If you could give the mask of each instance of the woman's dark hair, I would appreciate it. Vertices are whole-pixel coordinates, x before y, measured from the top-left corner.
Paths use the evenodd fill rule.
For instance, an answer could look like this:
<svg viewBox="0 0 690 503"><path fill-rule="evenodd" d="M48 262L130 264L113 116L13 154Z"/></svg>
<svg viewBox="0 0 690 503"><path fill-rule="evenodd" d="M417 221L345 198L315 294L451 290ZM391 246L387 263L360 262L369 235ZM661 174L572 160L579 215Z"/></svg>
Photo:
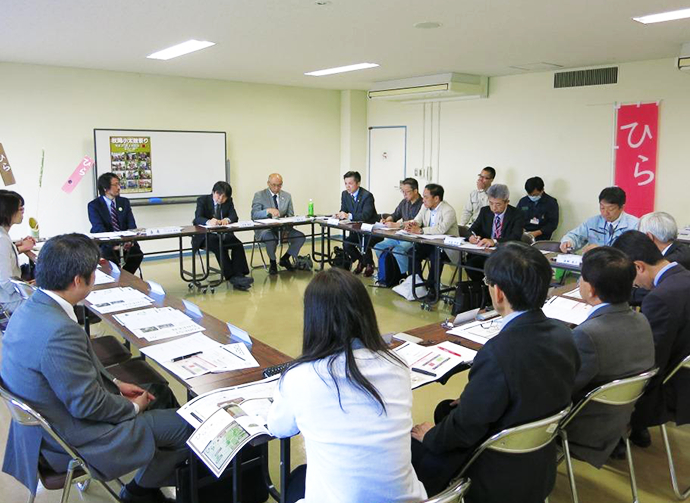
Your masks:
<svg viewBox="0 0 690 503"><path fill-rule="evenodd" d="M37 261L35 274L37 286L47 290L58 291L66 290L73 281L76 276L81 276L90 285L91 277L97 266L100 256L100 251L97 245L89 238L82 234L73 233L54 237L48 240L43 247Z"/></svg>
<svg viewBox="0 0 690 503"><path fill-rule="evenodd" d="M365 287L359 279L349 272L338 268L332 268L318 273L309 284L304 295L304 322L302 355L291 364L288 370L302 364L326 359L328 372L335 385L339 403L342 409L340 390L337 377L334 372L334 367L341 354L345 355L345 376L348 381L381 405L382 412L387 411L382 397L374 385L368 381L358 368L354 354L353 341L358 338L363 347L379 353L404 367L407 365L387 348L380 334L373 306Z"/></svg>
<svg viewBox="0 0 690 503"><path fill-rule="evenodd" d="M548 260L540 251L520 242L509 242L501 245L490 256L486 262L484 268L487 282L492 285L498 285L504 293L514 311L524 311L542 308L546 299L552 275L552 270Z"/></svg>
<svg viewBox="0 0 690 503"><path fill-rule="evenodd" d="M117 179L119 182L120 178L112 172L107 172L99 176L97 180L97 188L100 195L103 196L110 189L113 179Z"/></svg>
<svg viewBox="0 0 690 503"><path fill-rule="evenodd" d="M597 296L601 301L614 304L626 302L630 299L636 274L636 269L634 264L626 254L619 250L608 246L599 246L585 253L583 257L581 272L582 278L594 288Z"/></svg>
<svg viewBox="0 0 690 503"><path fill-rule="evenodd" d="M0 226L10 226L12 223L12 219L24 202L23 198L17 193L13 191L3 190L0 193Z"/></svg>
<svg viewBox="0 0 690 503"><path fill-rule="evenodd" d="M538 177L532 177L528 179L525 184L525 190L527 194L531 194L535 190L542 192L544 189L544 183L541 178L537 176Z"/></svg>

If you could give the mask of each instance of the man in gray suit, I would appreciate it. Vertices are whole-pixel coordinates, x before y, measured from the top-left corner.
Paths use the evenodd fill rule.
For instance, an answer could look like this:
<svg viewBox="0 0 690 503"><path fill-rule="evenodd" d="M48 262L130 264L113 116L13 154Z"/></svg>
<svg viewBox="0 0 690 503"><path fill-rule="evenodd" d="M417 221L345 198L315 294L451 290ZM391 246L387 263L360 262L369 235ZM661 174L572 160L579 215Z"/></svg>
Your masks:
<svg viewBox="0 0 690 503"><path fill-rule="evenodd" d="M138 469L133 480L122 489L120 496L124 503L169 502L158 488L174 484L176 466L187 457L186 441L191 430L174 409L148 410L155 397L138 386L114 380L97 359L87 335L77 322L73 307L92 291L100 250L90 239L80 234L67 234L50 239L43 248L36 269L36 280L40 289L13 314L3 339L1 376L6 388L34 407L70 445L75 448L99 478L110 480ZM13 423L10 428L4 462L3 471L14 476L35 493L39 454L57 471L66 471L69 458L56 443L39 428L20 426Z"/></svg>
<svg viewBox="0 0 690 503"><path fill-rule="evenodd" d="M589 317L572 331L581 360L581 367L576 375L573 402L576 403L593 388L620 378L640 373L654 367L654 343L651 327L645 316L632 310L628 303L636 273L635 265L623 252L607 246L591 249L583 258L580 291L583 300L593 307ZM624 444L622 451L616 448L629 423L634 406L613 406L597 403L589 403L566 428L574 456L600 468L612 454L617 458L625 455Z"/></svg>
<svg viewBox="0 0 690 503"><path fill-rule="evenodd" d="M255 239L264 243L270 260L269 274L274 275L278 273L278 264L289 271L295 270L289 258L296 258L305 240L304 234L290 226L289 230L279 229L271 229L259 230L255 232ZM294 212L292 199L290 194L282 190L283 180L281 174L274 173L269 175L267 184L268 188L255 193L252 203L251 216L252 220L271 218L294 217ZM287 236L289 247L287 252L283 255L278 263L276 261L276 249L279 242L281 233Z"/></svg>

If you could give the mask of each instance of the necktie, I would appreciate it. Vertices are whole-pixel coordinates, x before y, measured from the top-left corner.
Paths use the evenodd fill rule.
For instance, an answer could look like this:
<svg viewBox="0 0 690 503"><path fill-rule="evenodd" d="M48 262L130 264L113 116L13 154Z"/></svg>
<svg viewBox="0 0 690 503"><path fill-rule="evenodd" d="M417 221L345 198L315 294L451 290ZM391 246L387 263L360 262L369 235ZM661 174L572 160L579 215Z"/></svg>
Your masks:
<svg viewBox="0 0 690 503"><path fill-rule="evenodd" d="M277 209L279 208L278 203L278 201L277 194L273 194L273 199L275 208Z"/></svg>
<svg viewBox="0 0 690 503"><path fill-rule="evenodd" d="M111 222L113 229L114 232L117 232L121 230L119 225L116 208L115 200L113 200L112 202L111 200L110 210L110 214Z"/></svg>
<svg viewBox="0 0 690 503"><path fill-rule="evenodd" d="M613 238L615 230L612 223L609 223L608 230L608 240L607 245L611 245L613 241Z"/></svg>
<svg viewBox="0 0 690 503"><path fill-rule="evenodd" d="M493 237L497 239L501 237L502 223L502 219L497 215L495 218L494 224L494 228Z"/></svg>
<svg viewBox="0 0 690 503"><path fill-rule="evenodd" d="M220 204L215 204L214 207L214 218L218 220L222 219L221 218Z"/></svg>

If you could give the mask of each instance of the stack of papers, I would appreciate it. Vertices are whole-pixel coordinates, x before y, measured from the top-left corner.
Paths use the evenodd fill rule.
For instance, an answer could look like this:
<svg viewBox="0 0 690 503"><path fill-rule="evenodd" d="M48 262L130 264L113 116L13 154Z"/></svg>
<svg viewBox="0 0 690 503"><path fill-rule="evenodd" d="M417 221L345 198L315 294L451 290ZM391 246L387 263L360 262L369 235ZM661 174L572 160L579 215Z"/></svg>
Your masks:
<svg viewBox="0 0 690 503"><path fill-rule="evenodd" d="M186 380L195 377L209 373L223 372L248 368L259 367L258 363L244 344L238 343L224 345L201 334L197 333L192 335L172 341L142 348L141 352L151 358L171 372Z"/></svg>
<svg viewBox="0 0 690 503"><path fill-rule="evenodd" d="M132 237L137 235L137 233L133 231L128 230L124 231L112 232L90 233L86 234L91 238L95 239L110 240L114 240L118 239L122 237Z"/></svg>
<svg viewBox="0 0 690 503"><path fill-rule="evenodd" d="M579 287L572 290L562 294L564 296L569 297L575 299L582 300L582 298Z"/></svg>
<svg viewBox="0 0 690 503"><path fill-rule="evenodd" d="M99 313L105 314L127 310L146 306L152 304L152 299L139 291L130 287L119 287L93 291L85 298L91 305L90 307Z"/></svg>
<svg viewBox="0 0 690 503"><path fill-rule="evenodd" d="M138 337L149 341L153 341L200 332L205 330L205 328L197 324L190 318L182 312L171 307L165 307L161 308L150 308L121 314L114 316L115 320L124 326Z"/></svg>
<svg viewBox="0 0 690 503"><path fill-rule="evenodd" d="M112 283L116 281L113 277L105 273L98 269L96 269L95 285L98 285Z"/></svg>
<svg viewBox="0 0 690 503"><path fill-rule="evenodd" d="M446 374L460 364L472 362L477 352L468 348L462 347L447 340L437 345L426 347L411 342L407 342L394 349L395 353L405 361L410 368L412 389L416 388L434 381Z"/></svg>
<svg viewBox="0 0 690 503"><path fill-rule="evenodd" d="M266 218L262 219L256 219L253 221L260 224L269 225L280 225L281 223L282 222L278 219L270 218Z"/></svg>
<svg viewBox="0 0 690 503"><path fill-rule="evenodd" d="M470 323L454 328L447 332L448 334L462 337L466 339L483 345L498 334L502 327L502 318L496 318L486 321L478 321Z"/></svg>
<svg viewBox="0 0 690 503"><path fill-rule="evenodd" d="M592 307L584 302L580 302L563 297L553 297L544 304L543 311L547 317L556 319L573 324L578 325L586 320L591 311Z"/></svg>
<svg viewBox="0 0 690 503"><path fill-rule="evenodd" d="M145 232L147 236L158 235L172 234L179 233L183 228L179 226L167 226L169 227L151 228L147 228Z"/></svg>

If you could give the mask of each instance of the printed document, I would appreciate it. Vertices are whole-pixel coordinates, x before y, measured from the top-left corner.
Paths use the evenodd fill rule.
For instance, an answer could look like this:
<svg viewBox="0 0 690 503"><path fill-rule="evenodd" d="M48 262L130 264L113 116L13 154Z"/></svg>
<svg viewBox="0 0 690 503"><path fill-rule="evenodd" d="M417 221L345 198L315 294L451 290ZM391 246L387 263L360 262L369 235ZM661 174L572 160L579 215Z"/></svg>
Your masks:
<svg viewBox="0 0 690 503"><path fill-rule="evenodd" d="M462 325L454 328L447 332L448 334L462 337L466 339L483 345L499 333L502 327L502 318L493 318L495 319L484 321L478 321Z"/></svg>
<svg viewBox="0 0 690 503"><path fill-rule="evenodd" d="M89 302L91 307L99 313L105 314L127 310L146 306L152 304L152 299L134 288L128 287L119 287L93 291L84 299Z"/></svg>
<svg viewBox="0 0 690 503"><path fill-rule="evenodd" d="M460 364L472 362L476 354L474 350L460 346L449 341L445 341L434 346L423 346L411 342L407 342L392 350L406 362L410 369L412 390L421 386L437 380Z"/></svg>
<svg viewBox="0 0 690 503"><path fill-rule="evenodd" d="M578 325L585 321L591 312L592 307L584 302L580 302L563 297L553 297L544 304L543 311L547 317L556 319L573 324Z"/></svg>
<svg viewBox="0 0 690 503"><path fill-rule="evenodd" d="M116 315L113 317L139 338L143 338L149 341L156 341L162 339L200 332L205 330L205 328L197 324L189 317L182 312L171 307L156 308L144 309Z"/></svg>

